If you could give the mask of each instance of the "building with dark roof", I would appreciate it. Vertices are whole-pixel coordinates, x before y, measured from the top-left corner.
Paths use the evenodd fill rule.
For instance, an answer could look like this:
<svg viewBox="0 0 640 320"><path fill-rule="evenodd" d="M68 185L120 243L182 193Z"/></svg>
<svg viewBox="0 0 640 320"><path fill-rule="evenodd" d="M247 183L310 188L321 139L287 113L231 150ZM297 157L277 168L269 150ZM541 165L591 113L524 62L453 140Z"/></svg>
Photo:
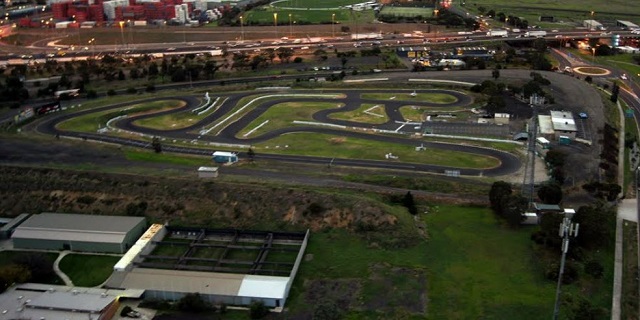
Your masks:
<svg viewBox="0 0 640 320"><path fill-rule="evenodd" d="M68 250L77 251L123 253L129 249L146 229L146 219L142 217L112 216L52 213L43 213L32 216L15 229L11 238L16 249Z"/></svg>

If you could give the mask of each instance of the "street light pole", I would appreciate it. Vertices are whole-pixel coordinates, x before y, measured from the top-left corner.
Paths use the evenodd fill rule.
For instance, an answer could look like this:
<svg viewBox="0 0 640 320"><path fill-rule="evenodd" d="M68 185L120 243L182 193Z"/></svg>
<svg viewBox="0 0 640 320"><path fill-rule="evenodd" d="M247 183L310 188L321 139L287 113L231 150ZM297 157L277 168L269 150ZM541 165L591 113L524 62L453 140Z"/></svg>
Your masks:
<svg viewBox="0 0 640 320"><path fill-rule="evenodd" d="M289 36L291 39L292 35L292 14L290 13L288 14L289 20Z"/></svg>
<svg viewBox="0 0 640 320"><path fill-rule="evenodd" d="M240 18L241 28L241 41L244 41L244 32L243 21L243 17L242 15L238 18Z"/></svg>
<svg viewBox="0 0 640 320"><path fill-rule="evenodd" d="M277 20L277 13L275 13L273 14L274 20L275 37L277 39L278 39L278 35Z"/></svg>
<svg viewBox="0 0 640 320"><path fill-rule="evenodd" d="M332 38L335 38L335 13L332 13Z"/></svg>
<svg viewBox="0 0 640 320"><path fill-rule="evenodd" d="M123 31L124 21L119 21L120 30L121 32L122 46L123 50L125 47L125 41Z"/></svg>
<svg viewBox="0 0 640 320"><path fill-rule="evenodd" d="M562 252L561 262L557 286L554 309L553 319L556 320L558 319L559 309L559 300L561 292L561 286L564 269L566 258L566 253L568 252L569 244L569 237L572 236L577 237L578 234L579 224L572 224L571 219L575 213L575 210L571 209L565 209L565 216L562 223L560 225L559 234L563 239L561 248Z"/></svg>

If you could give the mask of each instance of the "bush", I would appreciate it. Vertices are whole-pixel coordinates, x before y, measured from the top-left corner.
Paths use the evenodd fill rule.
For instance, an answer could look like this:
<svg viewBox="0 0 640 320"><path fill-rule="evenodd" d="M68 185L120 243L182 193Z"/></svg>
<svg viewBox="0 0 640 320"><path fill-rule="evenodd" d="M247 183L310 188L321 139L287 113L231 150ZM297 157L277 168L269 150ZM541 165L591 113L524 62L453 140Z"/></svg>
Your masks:
<svg viewBox="0 0 640 320"><path fill-rule="evenodd" d="M147 85L145 90L148 92L155 92L155 85L151 84L149 84Z"/></svg>
<svg viewBox="0 0 640 320"><path fill-rule="evenodd" d="M96 91L94 90L87 90L86 98L89 99L94 99L98 97L98 95Z"/></svg>
<svg viewBox="0 0 640 320"><path fill-rule="evenodd" d="M129 94L135 94L137 93L137 89L136 89L132 87L129 88L125 91Z"/></svg>
<svg viewBox="0 0 640 320"><path fill-rule="evenodd" d="M585 273L590 275L597 279L601 279L604 274L604 268L599 262L595 260L591 260L585 264L584 269Z"/></svg>
<svg viewBox="0 0 640 320"><path fill-rule="evenodd" d="M89 195L84 195L79 197L76 200L76 202L81 204L90 205L96 201L98 199L94 197Z"/></svg>
<svg viewBox="0 0 640 320"><path fill-rule="evenodd" d="M295 57L293 61L295 63L302 63L303 59L300 57Z"/></svg>
<svg viewBox="0 0 640 320"><path fill-rule="evenodd" d="M268 315L269 311L262 301L253 301L250 306L250 319L261 319Z"/></svg>
<svg viewBox="0 0 640 320"><path fill-rule="evenodd" d="M117 95L116 91L114 89L110 89L107 91L107 95L109 96L113 96Z"/></svg>

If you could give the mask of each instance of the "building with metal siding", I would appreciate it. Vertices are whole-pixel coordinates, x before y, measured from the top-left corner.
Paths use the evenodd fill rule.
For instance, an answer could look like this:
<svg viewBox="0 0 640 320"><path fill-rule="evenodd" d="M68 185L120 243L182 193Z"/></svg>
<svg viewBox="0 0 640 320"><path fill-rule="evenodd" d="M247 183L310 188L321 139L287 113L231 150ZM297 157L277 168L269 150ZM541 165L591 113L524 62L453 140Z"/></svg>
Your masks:
<svg viewBox="0 0 640 320"><path fill-rule="evenodd" d="M146 219L142 217L108 216L96 215L50 213L43 213L32 216L16 228L12 236L14 247L18 249L70 250L75 251L124 253L134 244L146 228Z"/></svg>

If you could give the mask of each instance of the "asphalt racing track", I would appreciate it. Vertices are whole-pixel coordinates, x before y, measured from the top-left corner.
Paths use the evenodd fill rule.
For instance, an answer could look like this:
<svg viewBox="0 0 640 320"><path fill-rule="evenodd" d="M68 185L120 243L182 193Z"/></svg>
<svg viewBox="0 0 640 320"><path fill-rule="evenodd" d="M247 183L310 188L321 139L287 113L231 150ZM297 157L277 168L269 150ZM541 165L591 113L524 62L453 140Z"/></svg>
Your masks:
<svg viewBox="0 0 640 320"><path fill-rule="evenodd" d="M303 132L318 133L416 146L420 143L428 149L440 149L492 157L500 160L500 165L493 168L480 169L460 168L414 163L353 159L337 159L325 157L286 155L259 153L255 158L291 162L298 162L387 169L438 173L442 174L447 170L459 170L461 175L474 176L482 175L497 176L512 174L520 168L521 162L516 156L497 150L479 147L442 143L417 141L399 136L381 135L334 128L327 126L299 125L273 130L253 138L243 139L236 138L240 132L271 107L279 103L292 102L334 102L344 107L317 111L312 117L316 122L359 129L396 131L405 121L399 111L400 107L409 105L446 108L471 104L471 98L464 94L456 91L431 89L432 90L417 90L416 93L438 93L451 95L457 98L455 102L444 104L435 104L422 101L410 101L362 99L360 95L363 91L347 90L325 90L323 94L339 94L340 98L320 98L317 91L290 91L280 92L270 91L230 94L216 110L197 123L181 129L157 130L135 125L133 121L191 110L198 107L200 103L198 98L191 96L156 98L134 102L135 104L169 99L185 101L186 106L170 110L120 119L112 122L112 126L125 130L168 139L193 140L222 144L248 145L269 140L288 133ZM101 141L130 146L149 148L149 142L110 136L105 134L64 131L55 128L59 123L86 114L125 107L133 103L128 102L72 113L59 113L51 114L36 124L36 130L41 133ZM384 105L384 111L389 119L386 123L374 125L370 124L329 118L331 113L357 110L361 104L373 104ZM201 129L208 126L214 125L233 110L241 99L255 94L266 95L280 95L256 105L242 117L234 122L222 123L216 134L202 134ZM189 154L210 155L215 149L195 148L163 145L163 151ZM392 90L364 91L368 93L381 93L408 94L412 91ZM412 134L421 131L414 125L404 125L404 134Z"/></svg>

